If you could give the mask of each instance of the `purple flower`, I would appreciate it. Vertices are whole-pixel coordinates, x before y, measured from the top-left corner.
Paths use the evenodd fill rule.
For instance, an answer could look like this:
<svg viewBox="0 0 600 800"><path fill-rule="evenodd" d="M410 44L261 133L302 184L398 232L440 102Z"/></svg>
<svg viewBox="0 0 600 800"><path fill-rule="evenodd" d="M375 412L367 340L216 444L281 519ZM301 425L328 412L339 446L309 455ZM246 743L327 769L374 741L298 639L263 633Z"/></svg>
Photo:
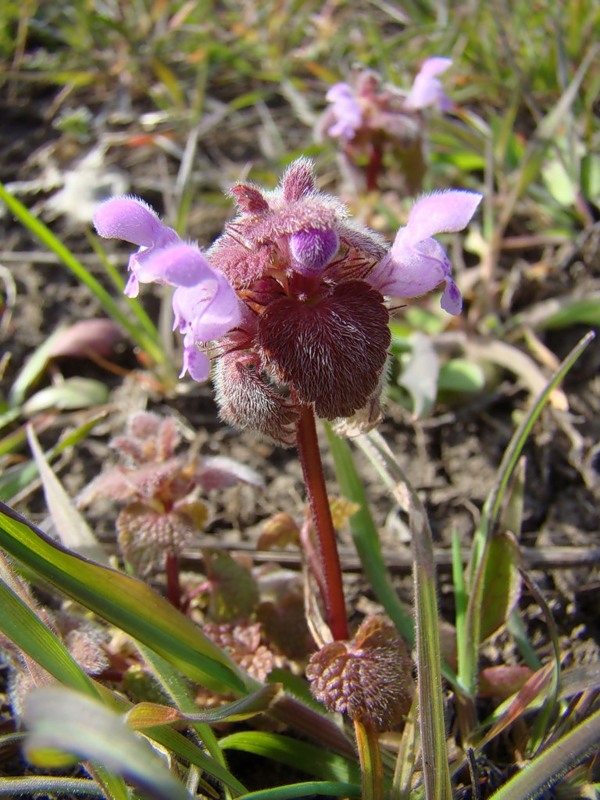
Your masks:
<svg viewBox="0 0 600 800"><path fill-rule="evenodd" d="M451 101L444 92L441 82L436 76L446 71L452 64L452 59L441 57L431 57L424 62L404 102L405 108L417 110L436 105L442 111L447 111L451 106Z"/></svg>
<svg viewBox="0 0 600 800"><path fill-rule="evenodd" d="M99 235L108 238L121 238L140 247L130 258L128 266L131 274L124 293L131 297L137 296L140 282L165 284L176 287L172 300L175 319L174 325L184 336L183 369L180 378L188 371L193 380L200 381L207 379L211 363L199 346L221 337L241 321L240 303L233 289L224 276L215 270L197 246L183 242L174 230L163 224L154 210L141 200L134 197L117 197L104 202L94 216L94 224Z"/></svg>
<svg viewBox="0 0 600 800"><path fill-rule="evenodd" d="M480 193L457 190L450 190L425 196L415 204L410 212L407 225L399 230L389 253L377 266L371 275L369 281L373 287L386 295L410 298L425 294L444 282L445 286L441 301L442 308L450 314L460 314L462 307L462 298L459 290L452 278L452 268L450 260L442 247L432 236L438 233L460 231L469 223L482 198Z"/></svg>
<svg viewBox="0 0 600 800"><path fill-rule="evenodd" d="M326 130L330 136L352 140L362 124L362 110L352 87L345 83L338 83L331 87L326 94L326 98L332 105L331 112L336 122Z"/></svg>
<svg viewBox="0 0 600 800"><path fill-rule="evenodd" d="M139 290L139 282L154 282L157 278L148 276L145 265L155 252L181 240L176 232L162 223L154 210L141 199L131 196L123 196L109 199L100 205L94 215L94 225L99 235L105 238L115 238L139 245L139 250L130 256L128 267L131 273L124 293L130 297L137 297Z"/></svg>
<svg viewBox="0 0 600 800"><path fill-rule="evenodd" d="M306 275L319 275L337 251L339 246L339 237L334 229L319 230L310 228L293 234L290 238L290 249L294 262L294 266L297 271Z"/></svg>

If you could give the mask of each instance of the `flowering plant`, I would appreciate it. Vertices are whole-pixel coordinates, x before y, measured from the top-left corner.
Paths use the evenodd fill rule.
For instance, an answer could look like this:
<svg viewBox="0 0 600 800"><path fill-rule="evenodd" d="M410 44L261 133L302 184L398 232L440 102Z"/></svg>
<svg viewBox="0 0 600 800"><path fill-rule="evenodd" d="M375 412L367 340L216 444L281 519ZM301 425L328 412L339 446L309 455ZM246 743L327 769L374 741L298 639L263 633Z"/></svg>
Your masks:
<svg viewBox="0 0 600 800"><path fill-rule="evenodd" d="M424 128L423 109L435 108L445 113L451 109L452 103L446 94L438 76L452 65L451 59L433 56L424 62L407 93L393 87L382 87L379 77L371 71L360 71L352 85L344 82L332 85L325 96L330 105L319 122L319 132L339 141L345 165L349 171L364 173L367 189L377 189L386 149L391 155L390 161L401 164L407 187L413 193L418 190L424 169L421 142Z"/></svg>
<svg viewBox="0 0 600 800"><path fill-rule="evenodd" d="M315 427L315 415L329 420L357 418L351 430L365 430L376 425L390 342L388 294L415 297L444 284L443 306L452 313L460 312L462 297L451 276L451 265L441 245L432 236L439 232L460 230L469 222L482 197L474 192L450 191L422 198L414 207L406 226L399 231L391 248L379 235L349 219L347 209L336 198L318 191L311 161L301 158L291 164L275 191L264 191L249 183L238 183L230 190L239 212L205 254L160 222L154 211L137 198L123 197L105 201L93 218L99 235L127 239L140 247L129 259L130 278L125 291L136 293L140 282L157 282L175 287L172 300L176 328L183 333L184 352L183 367L196 380L204 380L209 373L208 342L216 361L215 386L221 418L237 427L254 429L282 446L297 445L308 491L321 564L318 577L328 620L334 639L349 638L340 567Z"/></svg>
<svg viewBox="0 0 600 800"><path fill-rule="evenodd" d="M236 184L231 191L239 212L205 254L195 245L181 241L174 231L161 223L153 210L133 197L113 198L100 206L93 220L100 235L123 238L140 246L129 260L130 278L125 292L136 294L139 283L156 282L174 286L173 303L175 326L184 336L183 372L200 381L209 375L209 359L204 348L211 341L216 363L215 382L221 417L237 427L255 429L282 445L293 445L301 406L310 406L318 416L330 420L350 417L367 408L369 420L375 419L390 339L386 296L416 297L445 284L442 306L453 315L461 312L461 295L451 275L450 260L433 235L466 227L482 197L474 192L448 191L421 198L413 208L406 226L400 229L391 249L379 235L349 219L347 209L334 197L318 191L311 162L301 158L290 166L277 189L268 193L249 183Z"/></svg>

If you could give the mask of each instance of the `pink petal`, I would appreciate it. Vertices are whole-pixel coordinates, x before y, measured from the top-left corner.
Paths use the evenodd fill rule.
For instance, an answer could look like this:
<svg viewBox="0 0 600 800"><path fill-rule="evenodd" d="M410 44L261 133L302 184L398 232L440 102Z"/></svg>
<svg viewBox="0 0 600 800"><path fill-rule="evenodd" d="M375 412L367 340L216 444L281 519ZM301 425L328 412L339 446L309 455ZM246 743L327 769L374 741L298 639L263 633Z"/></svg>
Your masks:
<svg viewBox="0 0 600 800"><path fill-rule="evenodd" d="M187 372L192 379L198 382L202 382L206 380L210 373L210 361L207 355L203 352L194 344L184 346L183 361L183 366L179 377L183 378Z"/></svg>
<svg viewBox="0 0 600 800"><path fill-rule="evenodd" d="M137 254L135 273L140 282L154 282L165 283L174 286L192 287L204 280L212 278L214 273L208 261L198 248L192 245L184 243L180 243L148 251Z"/></svg>
<svg viewBox="0 0 600 800"><path fill-rule="evenodd" d="M399 230L391 252L375 269L369 279L370 284L383 294L396 297L417 297L434 289L450 275L451 265L441 245L432 238L420 243L417 248L411 244L406 235L407 228Z"/></svg>
<svg viewBox="0 0 600 800"><path fill-rule="evenodd" d="M335 103L341 100L354 99L354 92L350 85L346 83L340 82L330 87L326 95L326 100L330 102Z"/></svg>
<svg viewBox="0 0 600 800"><path fill-rule="evenodd" d="M121 239L140 246L149 247L155 243L165 228L152 208L140 199L130 196L123 196L110 199L101 204L95 212L93 220L97 233L104 238L114 238Z"/></svg>
<svg viewBox="0 0 600 800"><path fill-rule="evenodd" d="M175 316L175 326L188 335L196 342L206 342L218 339L241 321L240 301L225 277L211 270L212 274L195 287L178 287L173 296L173 308Z"/></svg>
<svg viewBox="0 0 600 800"><path fill-rule="evenodd" d="M441 308L451 315L458 315L462 312L463 302L461 293L454 281L450 278L447 278L444 292L441 298Z"/></svg>
<svg viewBox="0 0 600 800"><path fill-rule="evenodd" d="M406 237L410 243L416 243L442 232L456 232L465 228L473 216L483 197L480 193L460 190L449 190L444 192L433 193L418 200L411 210L406 228Z"/></svg>
<svg viewBox="0 0 600 800"><path fill-rule="evenodd" d="M349 139L353 138L356 131L362 125L362 112L361 107L352 88L348 84L342 83L338 83L330 88L327 93L326 99L333 104L331 110L336 120L335 124L328 128L327 133L333 137L341 137Z"/></svg>
<svg viewBox="0 0 600 800"><path fill-rule="evenodd" d="M452 104L444 92L441 82L435 76L444 72L452 63L451 59L439 57L433 57L425 61L416 77L412 86L404 102L407 108L416 109L421 109L431 106L437 106L442 111L447 110Z"/></svg>
<svg viewBox="0 0 600 800"><path fill-rule="evenodd" d="M417 77L432 77L443 73L453 64L452 59L444 57L438 57L434 56L429 58L424 61L418 74Z"/></svg>

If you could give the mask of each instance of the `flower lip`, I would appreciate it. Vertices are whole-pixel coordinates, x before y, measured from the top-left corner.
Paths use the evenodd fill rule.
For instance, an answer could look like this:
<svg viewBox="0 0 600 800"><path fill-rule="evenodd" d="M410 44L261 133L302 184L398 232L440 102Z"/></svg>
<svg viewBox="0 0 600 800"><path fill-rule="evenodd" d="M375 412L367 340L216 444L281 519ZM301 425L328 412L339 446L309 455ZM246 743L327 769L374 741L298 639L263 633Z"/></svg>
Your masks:
<svg viewBox="0 0 600 800"><path fill-rule="evenodd" d="M175 325L184 336L183 368L181 376L188 372L194 380L201 381L208 377L210 366L209 358L197 346L221 337L241 321L240 301L225 276L215 270L197 246L182 241L175 231L162 223L156 213L143 201L131 196L112 198L100 205L94 216L94 224L99 235L110 238L120 238L140 246L139 250L131 255L129 261L130 276L124 293L130 297L137 296L140 282L166 284L176 287L173 297Z"/></svg>
<svg viewBox="0 0 600 800"><path fill-rule="evenodd" d="M163 224L154 210L142 200L133 196L121 196L105 200L95 212L93 220L97 233L104 238L116 238L147 248L157 245L163 245L171 241L175 241L179 238L174 231Z"/></svg>
<svg viewBox="0 0 600 800"><path fill-rule="evenodd" d="M469 223L483 196L475 192L450 190L422 197L412 208L406 225L399 230L390 251L375 268L369 277L370 284L385 295L411 298L422 295L445 283L445 289L442 299L442 308L452 314L459 314L462 308L462 297L451 275L451 263L442 246L433 238L433 234L460 231Z"/></svg>
<svg viewBox="0 0 600 800"><path fill-rule="evenodd" d="M417 75L409 92L405 99L404 104L406 108L418 110L431 106L436 106L442 111L446 111L451 107L452 103L444 91L441 81L436 76L446 71L452 64L452 59L441 57L433 57L426 59Z"/></svg>

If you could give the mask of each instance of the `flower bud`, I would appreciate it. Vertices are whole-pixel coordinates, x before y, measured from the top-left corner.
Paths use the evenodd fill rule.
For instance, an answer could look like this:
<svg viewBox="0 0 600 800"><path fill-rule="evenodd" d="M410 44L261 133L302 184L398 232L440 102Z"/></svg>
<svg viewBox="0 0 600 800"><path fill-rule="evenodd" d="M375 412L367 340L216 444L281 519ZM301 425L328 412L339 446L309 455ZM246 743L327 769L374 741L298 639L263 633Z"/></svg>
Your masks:
<svg viewBox="0 0 600 800"><path fill-rule="evenodd" d="M336 232L332 229L319 230L315 229L308 229L290 235L290 248L296 271L306 275L319 275L337 251L339 246L339 238Z"/></svg>

